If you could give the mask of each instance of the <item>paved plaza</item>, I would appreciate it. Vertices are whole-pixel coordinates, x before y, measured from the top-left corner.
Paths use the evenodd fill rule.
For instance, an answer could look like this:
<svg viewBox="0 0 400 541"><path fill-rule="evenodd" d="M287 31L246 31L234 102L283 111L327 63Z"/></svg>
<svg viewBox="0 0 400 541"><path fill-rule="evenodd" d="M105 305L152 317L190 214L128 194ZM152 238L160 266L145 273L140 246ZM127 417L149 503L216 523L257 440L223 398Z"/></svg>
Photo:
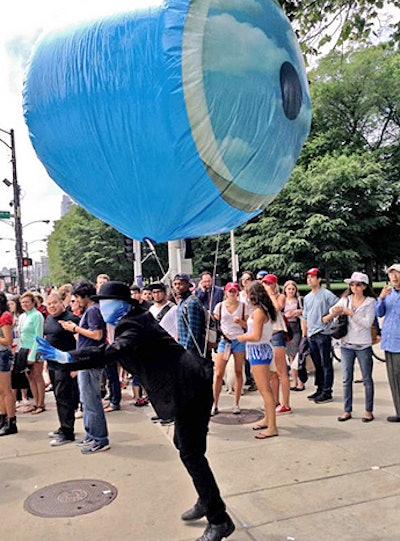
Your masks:
<svg viewBox="0 0 400 541"><path fill-rule="evenodd" d="M362 383L356 383L353 419L339 424L335 418L342 412L340 363L335 362L335 390L333 403L316 405L306 399L314 389L311 376L305 392L291 393L293 414L278 417L279 437L268 440L256 440L246 415L238 416L232 424L211 421L208 456L237 529L229 541L400 541L400 424L387 423L386 416L394 414L386 377L385 364L377 361L373 372L376 384L375 419L372 423L361 423L364 408ZM39 416L27 414L18 416L19 435L0 438L0 469L1 539L39 541L88 540L92 541L128 539L144 541L195 541L206 526L205 519L193 524L184 524L179 515L195 502L195 492L172 443L173 427L163 427L150 421L152 407L136 408L132 403L129 391L124 391L122 410L108 414L111 451L85 457L74 443L51 449L47 433L58 426L52 393L47 393L48 410ZM68 518L44 518L30 514L24 508L25 499L39 489L60 481L95 479L112 484L118 491L117 497L108 505L92 513ZM262 404L257 392L243 395L241 406L247 410L258 410ZM228 412L233 403L233 397L223 391L219 408ZM77 436L82 435L82 420L76 420Z"/></svg>

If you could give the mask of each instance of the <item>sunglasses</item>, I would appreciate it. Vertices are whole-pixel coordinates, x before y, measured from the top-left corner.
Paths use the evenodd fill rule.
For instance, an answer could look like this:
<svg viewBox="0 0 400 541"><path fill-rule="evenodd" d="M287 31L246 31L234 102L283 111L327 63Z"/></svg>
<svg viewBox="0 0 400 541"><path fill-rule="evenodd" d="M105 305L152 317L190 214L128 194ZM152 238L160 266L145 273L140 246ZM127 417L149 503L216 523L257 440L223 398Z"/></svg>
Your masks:
<svg viewBox="0 0 400 541"><path fill-rule="evenodd" d="M365 284L358 282L351 282L350 285L352 287L361 287Z"/></svg>

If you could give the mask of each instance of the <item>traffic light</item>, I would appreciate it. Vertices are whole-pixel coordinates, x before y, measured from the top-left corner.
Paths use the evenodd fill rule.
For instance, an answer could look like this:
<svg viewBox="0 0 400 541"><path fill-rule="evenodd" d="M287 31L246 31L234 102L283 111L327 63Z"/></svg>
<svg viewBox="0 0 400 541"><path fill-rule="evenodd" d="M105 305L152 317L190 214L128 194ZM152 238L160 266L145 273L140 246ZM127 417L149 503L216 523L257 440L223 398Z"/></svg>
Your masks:
<svg viewBox="0 0 400 541"><path fill-rule="evenodd" d="M24 257L22 260L22 265L25 267L32 266L32 258Z"/></svg>
<svg viewBox="0 0 400 541"><path fill-rule="evenodd" d="M133 240L125 236L124 237L124 255L126 260L130 262L134 261L133 244Z"/></svg>

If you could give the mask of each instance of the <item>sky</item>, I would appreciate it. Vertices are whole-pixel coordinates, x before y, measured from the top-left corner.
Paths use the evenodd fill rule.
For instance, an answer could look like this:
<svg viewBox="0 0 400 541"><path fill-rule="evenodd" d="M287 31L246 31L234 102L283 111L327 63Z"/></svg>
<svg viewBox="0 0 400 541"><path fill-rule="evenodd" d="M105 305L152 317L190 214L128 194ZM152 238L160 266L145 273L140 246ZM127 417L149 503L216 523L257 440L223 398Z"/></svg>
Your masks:
<svg viewBox="0 0 400 541"><path fill-rule="evenodd" d="M109 15L116 12L130 10L136 6L158 4L161 0L70 0L66 1L38 0L31 2L24 0L13 0L2 7L0 18L0 128L7 131L14 128L15 136L17 175L21 190L21 203L22 225L38 220L51 220L51 224L37 223L23 228L23 241L29 243L29 256L38 261L43 254L38 250L45 250L46 244L42 242L32 242L46 237L51 233L54 220L60 219L62 191L48 175L35 153L30 142L22 111L22 93L24 70L32 46L43 31L90 19ZM11 154L7 146L0 142L0 210L14 212L9 204L13 199L12 187L8 187L1 181L5 178L12 180ZM15 241L0 240L0 267L15 267ZM0 238L14 238L13 228L0 220ZM7 134L0 132L0 138L10 145L10 138Z"/></svg>

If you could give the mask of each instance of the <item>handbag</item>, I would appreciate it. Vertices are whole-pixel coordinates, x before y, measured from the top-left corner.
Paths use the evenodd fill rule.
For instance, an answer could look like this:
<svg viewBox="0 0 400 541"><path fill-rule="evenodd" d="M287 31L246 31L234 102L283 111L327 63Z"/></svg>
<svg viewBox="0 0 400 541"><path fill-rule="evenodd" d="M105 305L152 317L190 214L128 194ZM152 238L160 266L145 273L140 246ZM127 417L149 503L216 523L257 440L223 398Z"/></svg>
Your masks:
<svg viewBox="0 0 400 541"><path fill-rule="evenodd" d="M347 334L348 330L348 318L346 315L342 315L335 318L329 322L327 327L322 333L336 339L341 339Z"/></svg>
<svg viewBox="0 0 400 541"><path fill-rule="evenodd" d="M13 366L13 371L16 373L21 373L25 371L28 365L28 357L30 352L30 348L21 348L20 350L15 353L15 356Z"/></svg>

